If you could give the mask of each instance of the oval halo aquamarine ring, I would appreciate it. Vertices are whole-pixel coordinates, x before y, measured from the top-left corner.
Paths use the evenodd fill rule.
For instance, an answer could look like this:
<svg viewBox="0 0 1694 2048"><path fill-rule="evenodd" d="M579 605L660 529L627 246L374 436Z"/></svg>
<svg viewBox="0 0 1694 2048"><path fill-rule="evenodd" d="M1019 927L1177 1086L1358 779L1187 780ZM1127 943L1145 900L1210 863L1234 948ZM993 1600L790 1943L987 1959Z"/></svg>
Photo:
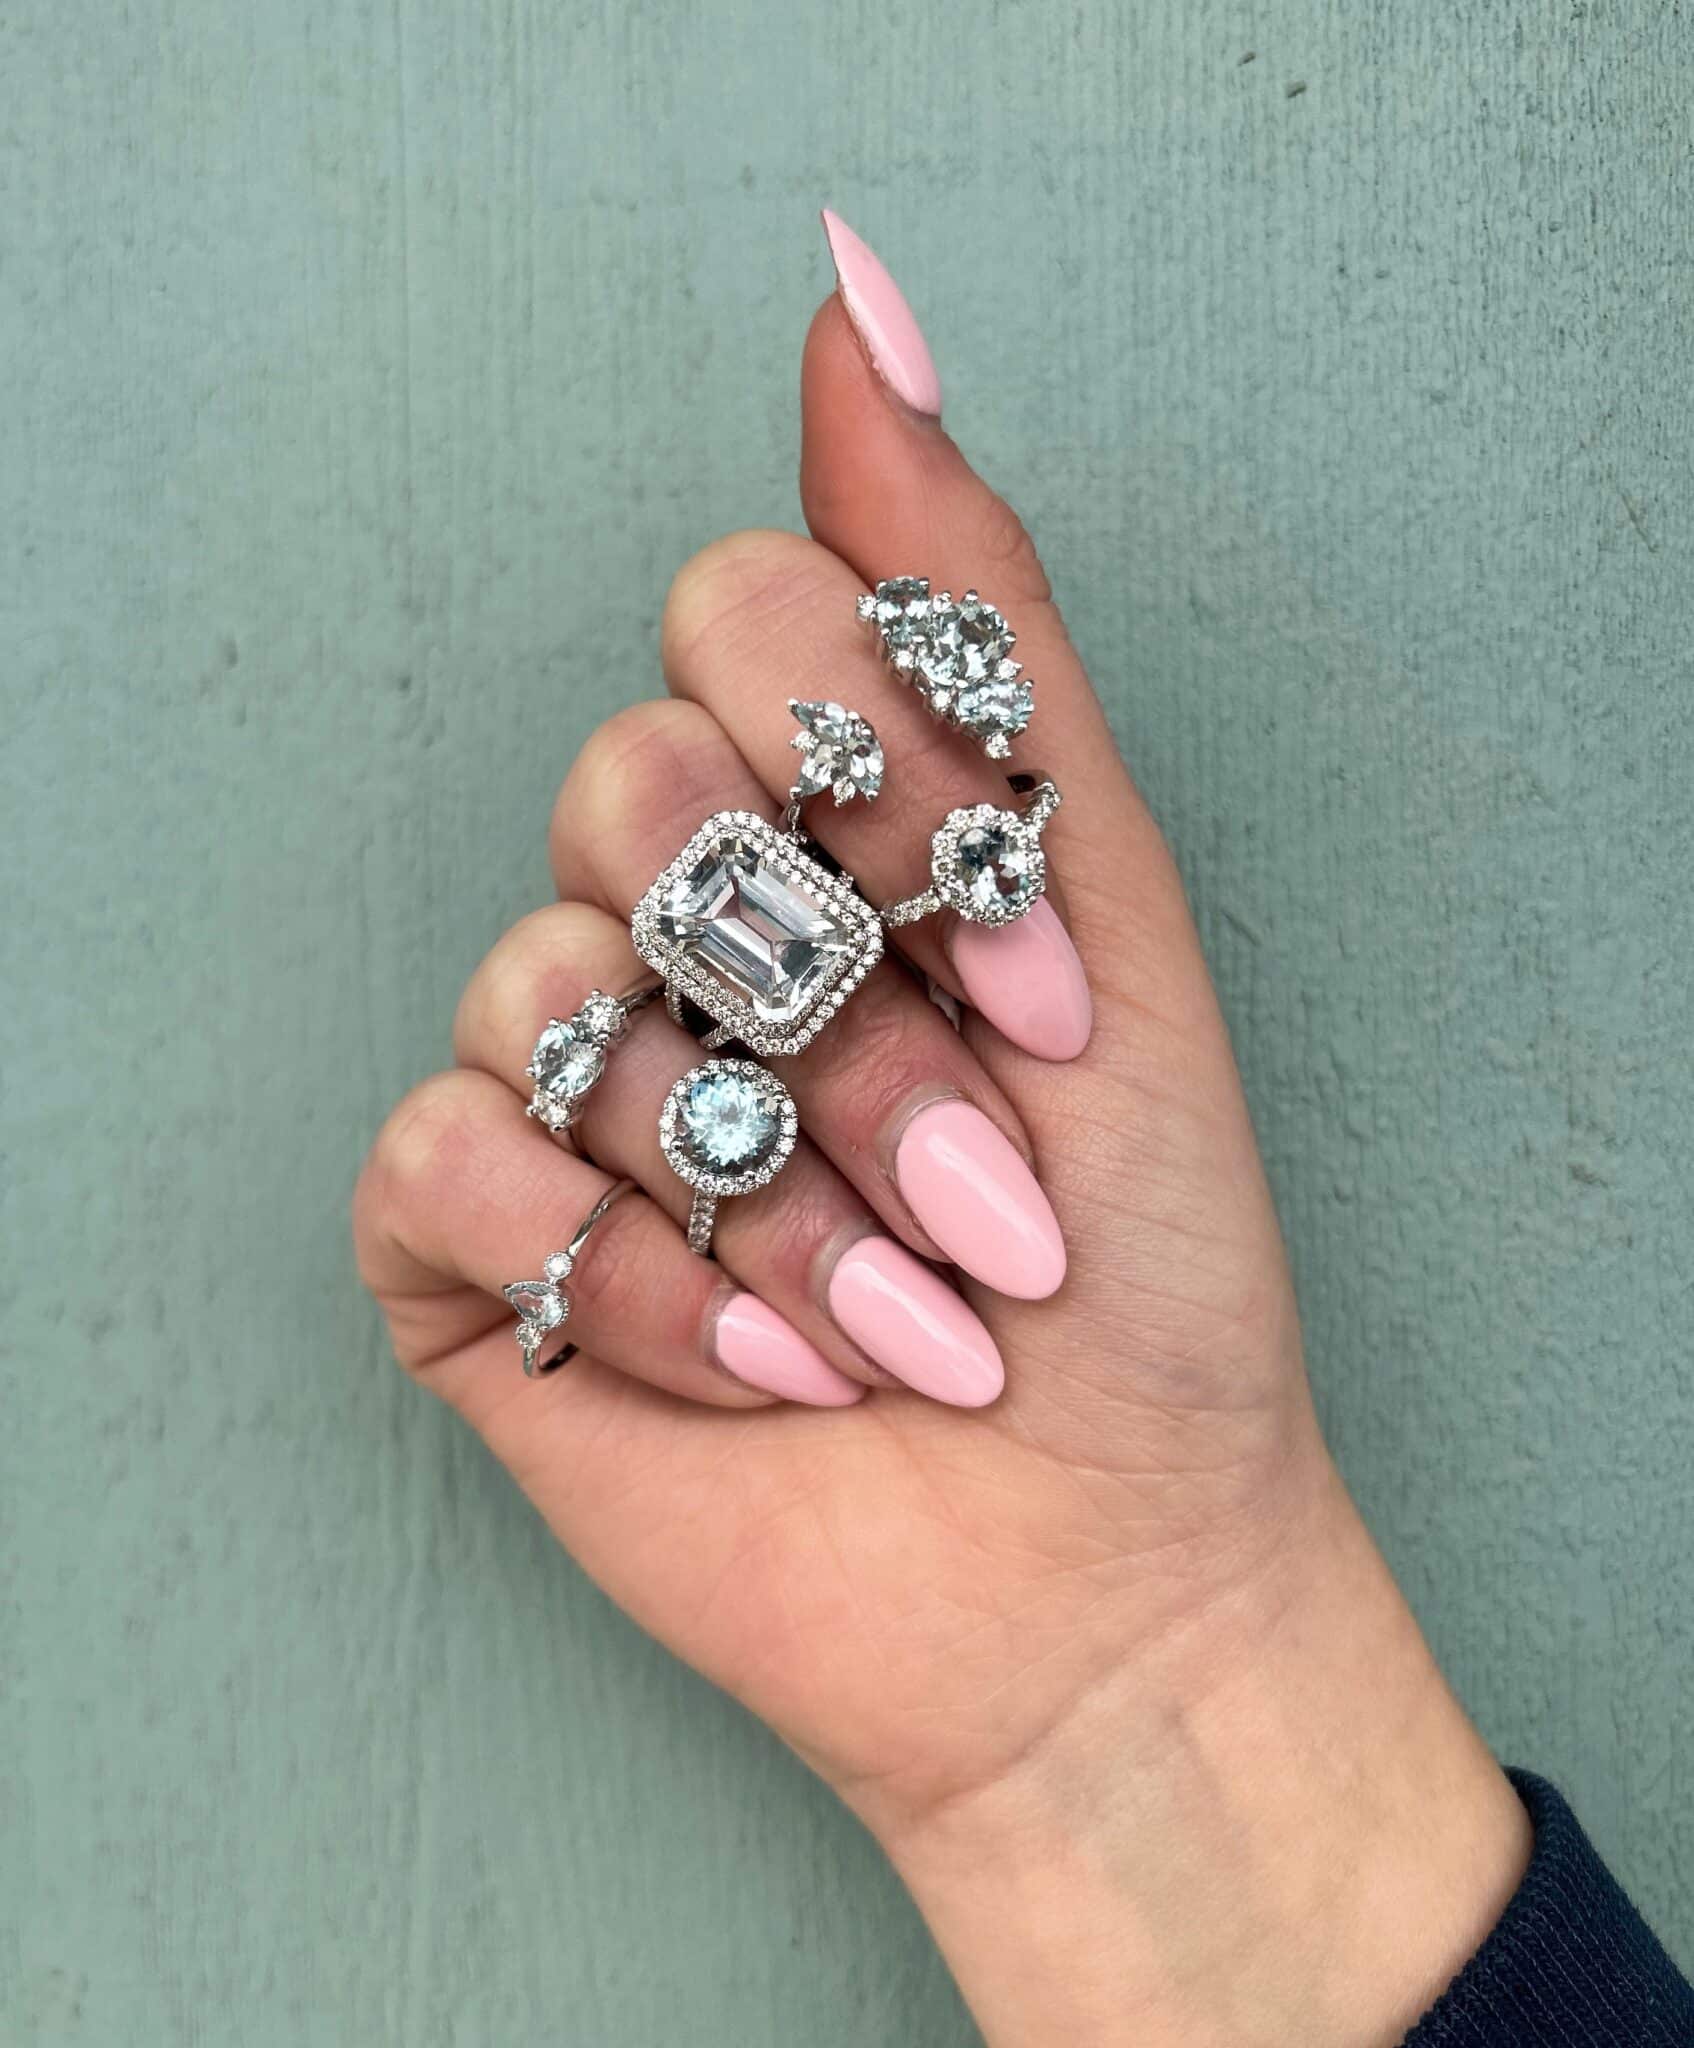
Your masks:
<svg viewBox="0 0 1694 2048"><path fill-rule="evenodd" d="M794 1151L798 1135L798 1112L786 1087L776 1076L752 1060L719 1058L694 1067L672 1086L658 1117L661 1147L672 1168L694 1191L687 1233L690 1250L709 1257L718 1200L755 1191L775 1178Z"/></svg>
<svg viewBox="0 0 1694 2048"><path fill-rule="evenodd" d="M1035 780L1021 811L983 803L951 811L931 839L931 885L921 893L886 905L879 914L885 926L908 925L945 907L969 922L993 926L1009 924L1025 916L1046 890L1046 858L1040 842L1043 829L1062 801L1058 788L1050 779Z"/></svg>

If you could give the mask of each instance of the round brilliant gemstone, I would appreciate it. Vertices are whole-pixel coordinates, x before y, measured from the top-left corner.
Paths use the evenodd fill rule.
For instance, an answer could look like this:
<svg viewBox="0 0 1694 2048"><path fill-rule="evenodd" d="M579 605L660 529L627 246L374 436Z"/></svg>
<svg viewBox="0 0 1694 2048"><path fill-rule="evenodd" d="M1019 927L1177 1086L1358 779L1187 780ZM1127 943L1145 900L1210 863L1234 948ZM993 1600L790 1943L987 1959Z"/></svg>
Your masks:
<svg viewBox="0 0 1694 2048"><path fill-rule="evenodd" d="M754 1168L773 1152L779 1133L779 1122L757 1082L739 1073L719 1071L705 1074L691 1084L681 1107L682 1144L689 1158L704 1171L722 1173Z"/></svg>

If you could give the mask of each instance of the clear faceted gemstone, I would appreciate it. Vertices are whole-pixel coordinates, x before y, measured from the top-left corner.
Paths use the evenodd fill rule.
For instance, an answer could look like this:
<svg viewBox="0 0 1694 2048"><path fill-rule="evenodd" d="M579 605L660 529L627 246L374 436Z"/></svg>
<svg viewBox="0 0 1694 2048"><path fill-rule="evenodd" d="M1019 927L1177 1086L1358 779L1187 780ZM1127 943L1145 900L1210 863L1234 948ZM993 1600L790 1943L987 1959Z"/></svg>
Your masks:
<svg viewBox="0 0 1694 2048"><path fill-rule="evenodd" d="M795 703L794 714L804 728L804 754L796 786L808 797L829 788L837 792L837 801L844 801L856 792L871 800L880 792L884 769L883 751L870 724L857 713L833 701Z"/></svg>
<svg viewBox="0 0 1694 2048"><path fill-rule="evenodd" d="M573 1023L549 1023L537 1043L532 1064L535 1078L542 1093L560 1099L576 1098L593 1086L604 1069L604 1054L600 1047L579 1032Z"/></svg>
<svg viewBox="0 0 1694 2048"><path fill-rule="evenodd" d="M695 1165L708 1172L723 1173L757 1167L774 1150L779 1134L779 1118L757 1082L744 1075L721 1071L704 1075L694 1081L682 1103L681 1120L684 1149Z"/></svg>
<svg viewBox="0 0 1694 2048"><path fill-rule="evenodd" d="M958 722L972 733L982 737L998 734L1010 737L1022 733L1029 723L1033 710L1033 688L1027 681L995 679L960 690L955 709Z"/></svg>
<svg viewBox="0 0 1694 2048"><path fill-rule="evenodd" d="M624 1019L622 1007L615 999L595 990L584 1002L573 1021L585 1036L603 1044L615 1036L622 1026Z"/></svg>
<svg viewBox="0 0 1694 2048"><path fill-rule="evenodd" d="M984 682L994 677L1000 663L1007 658L1016 638L1000 613L991 605L970 598L950 606L928 622L927 644L920 663L926 678L939 685L955 687Z"/></svg>
<svg viewBox="0 0 1694 2048"><path fill-rule="evenodd" d="M763 1022L779 1025L801 1020L843 956L854 953L858 942L830 906L775 870L762 850L731 828L673 888L657 914L660 933L743 994Z"/></svg>
<svg viewBox="0 0 1694 2048"><path fill-rule="evenodd" d="M1009 823L995 821L970 827L959 838L955 857L958 872L969 899L986 914L1002 914L1027 904L1036 893L1037 878L1029 847Z"/></svg>
<svg viewBox="0 0 1694 2048"><path fill-rule="evenodd" d="M876 586L874 619L890 651L907 646L924 634L928 624L929 596L928 579L919 577L902 577L883 580Z"/></svg>

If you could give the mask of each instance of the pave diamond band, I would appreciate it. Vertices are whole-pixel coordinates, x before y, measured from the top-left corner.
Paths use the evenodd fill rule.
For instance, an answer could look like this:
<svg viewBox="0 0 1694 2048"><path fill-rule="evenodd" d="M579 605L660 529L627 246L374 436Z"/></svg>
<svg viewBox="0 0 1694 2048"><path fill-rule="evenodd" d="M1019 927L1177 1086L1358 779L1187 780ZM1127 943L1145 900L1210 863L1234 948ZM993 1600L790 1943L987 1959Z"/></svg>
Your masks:
<svg viewBox="0 0 1694 2048"><path fill-rule="evenodd" d="M966 921L988 925L1006 925L1026 915L1046 889L1046 860L1040 837L1062 797L1051 779L1036 780L1021 811L985 804L952 810L931 838L931 883L927 890L884 906L879 914L885 926L906 926L942 908L950 908Z"/></svg>
<svg viewBox="0 0 1694 2048"><path fill-rule="evenodd" d="M717 1204L723 1198L753 1192L773 1180L793 1153L798 1137L798 1114L787 1088L774 1074L750 1059L712 1059L693 1068L673 1085L660 1111L659 1140L669 1165L695 1191L687 1230L690 1250L709 1257Z"/></svg>
<svg viewBox="0 0 1694 2048"><path fill-rule="evenodd" d="M580 1117L586 1098L602 1076L608 1049L624 1035L629 1017L663 992L661 982L647 981L619 998L594 989L568 1020L550 1019L539 1037L525 1074L536 1085L526 1113L557 1135L570 1129Z"/></svg>
<svg viewBox="0 0 1694 2048"><path fill-rule="evenodd" d="M610 1187L581 1221L565 1248L545 1259L541 1279L511 1283L501 1289L507 1302L518 1311L519 1319L514 1334L523 1354L525 1376L538 1377L552 1373L577 1354L578 1346L568 1342L544 1365L539 1357L550 1334L567 1321L574 1303L566 1285L593 1231L610 1208L636 1185L627 1178Z"/></svg>

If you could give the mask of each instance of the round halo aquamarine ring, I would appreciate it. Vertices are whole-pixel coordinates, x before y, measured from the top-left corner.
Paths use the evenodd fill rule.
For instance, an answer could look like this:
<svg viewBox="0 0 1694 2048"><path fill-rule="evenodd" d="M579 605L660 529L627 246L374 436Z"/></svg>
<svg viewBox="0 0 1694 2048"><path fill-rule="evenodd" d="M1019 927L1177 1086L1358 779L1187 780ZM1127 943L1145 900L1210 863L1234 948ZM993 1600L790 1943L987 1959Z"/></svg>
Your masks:
<svg viewBox="0 0 1694 2048"><path fill-rule="evenodd" d="M602 1076L609 1048L624 1035L629 1017L663 992L660 982L648 982L618 998L594 989L568 1020L550 1019L540 1035L524 1075L536 1085L525 1114L540 1121L555 1137L569 1130L580 1117L587 1097Z"/></svg>
<svg viewBox="0 0 1694 2048"><path fill-rule="evenodd" d="M510 1283L501 1290L508 1303L518 1311L519 1320L514 1333L522 1351L524 1373L530 1377L546 1376L576 1356L578 1347L569 1342L545 1364L539 1363L541 1350L552 1331L565 1323L571 1312L572 1298L564 1283L568 1280L592 1232L613 1204L636 1186L632 1180L624 1179L611 1186L582 1220L564 1250L551 1254L544 1263L542 1279Z"/></svg>
<svg viewBox="0 0 1694 2048"><path fill-rule="evenodd" d="M779 1079L753 1060L713 1059L691 1069L671 1089L659 1113L659 1138L668 1163L694 1191L687 1235L691 1251L709 1257L718 1200L751 1192L771 1182L792 1154L798 1137L798 1116L791 1095Z"/></svg>
<svg viewBox="0 0 1694 2048"><path fill-rule="evenodd" d="M857 616L876 628L883 651L896 671L913 685L933 716L976 739L990 758L1008 758L1012 740L1025 730L1034 711L1033 684L1010 654L1017 638L1000 611L972 589L956 600L949 591L932 593L926 577L904 576L879 581L875 590L856 600Z"/></svg>
<svg viewBox="0 0 1694 2048"><path fill-rule="evenodd" d="M931 885L924 892L886 905L879 914L885 926L904 926L945 907L969 922L1005 926L1026 915L1046 889L1046 859L1040 842L1043 830L1062 799L1051 779L1036 780L1021 811L984 804L952 810L931 839Z"/></svg>

